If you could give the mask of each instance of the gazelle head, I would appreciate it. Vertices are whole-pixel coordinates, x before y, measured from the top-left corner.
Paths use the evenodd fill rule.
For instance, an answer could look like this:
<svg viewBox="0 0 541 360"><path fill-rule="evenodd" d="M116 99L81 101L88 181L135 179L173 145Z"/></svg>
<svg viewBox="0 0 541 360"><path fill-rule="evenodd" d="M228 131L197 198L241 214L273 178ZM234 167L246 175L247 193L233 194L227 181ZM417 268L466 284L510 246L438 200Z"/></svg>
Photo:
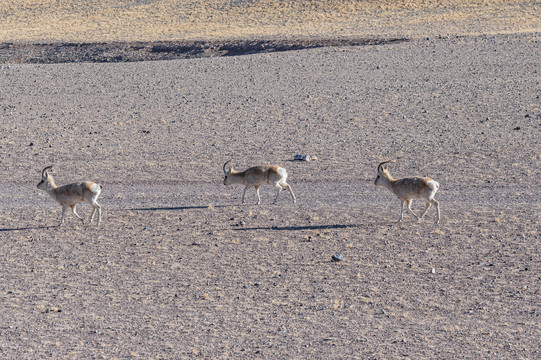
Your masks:
<svg viewBox="0 0 541 360"><path fill-rule="evenodd" d="M41 177L41 181L37 184L37 188L41 190L49 191L53 189L54 187L54 180L52 176L49 171L51 170L53 166L51 166L53 165L45 167L42 171Z"/></svg>
<svg viewBox="0 0 541 360"><path fill-rule="evenodd" d="M230 166L229 165L229 169L226 170L226 168L227 164L231 162L233 160L229 160L223 165L224 177L224 185L229 185L233 184L231 176L232 172L234 171L232 167Z"/></svg>
<svg viewBox="0 0 541 360"><path fill-rule="evenodd" d="M390 178L390 174L388 171L388 163L395 162L395 160L387 160L389 161L382 162L378 165L377 170L377 175L376 179L374 183L376 185L383 186L384 182Z"/></svg>

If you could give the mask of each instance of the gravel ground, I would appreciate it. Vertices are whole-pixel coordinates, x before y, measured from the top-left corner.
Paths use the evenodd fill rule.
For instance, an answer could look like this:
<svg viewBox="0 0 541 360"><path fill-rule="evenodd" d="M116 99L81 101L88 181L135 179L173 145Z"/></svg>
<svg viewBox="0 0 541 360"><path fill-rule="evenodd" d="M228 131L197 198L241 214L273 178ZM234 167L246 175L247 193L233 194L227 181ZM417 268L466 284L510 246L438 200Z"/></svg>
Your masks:
<svg viewBox="0 0 541 360"><path fill-rule="evenodd" d="M541 70L540 34L457 37L435 37L379 45L335 47L225 57L124 63L13 64L0 66L0 147L2 194L0 202L0 357L8 359L33 358L298 358L531 359L540 357L540 189ZM399 202L389 191L373 186L378 161L399 159L390 169L395 176L417 175L434 177L442 185L436 197L442 206L442 222L436 226L434 209L419 224L409 214L398 224ZM36 187L42 167L53 164L57 184L90 179L104 185L102 226L82 225L71 216L57 229L61 207ZM256 206L255 192L247 193L247 204L240 205L241 187L223 187L222 164L230 158L239 170L255 164L282 164L299 202L294 205L286 193L272 206L272 189L262 188L262 205ZM296 154L318 155L317 162L292 162ZM81 204L79 213L89 217L91 207ZM342 254L344 261L330 261L334 254Z"/></svg>

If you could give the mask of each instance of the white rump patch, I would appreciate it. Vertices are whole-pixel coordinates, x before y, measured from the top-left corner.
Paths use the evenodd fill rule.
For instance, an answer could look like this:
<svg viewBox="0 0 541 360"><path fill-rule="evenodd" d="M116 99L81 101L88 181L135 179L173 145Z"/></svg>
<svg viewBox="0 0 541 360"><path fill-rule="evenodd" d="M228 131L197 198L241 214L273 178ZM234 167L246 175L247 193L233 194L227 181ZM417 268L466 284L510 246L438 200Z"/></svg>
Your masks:
<svg viewBox="0 0 541 360"><path fill-rule="evenodd" d="M437 191L439 189L440 185L437 181L433 180L430 180L425 183L434 191Z"/></svg>
<svg viewBox="0 0 541 360"><path fill-rule="evenodd" d="M277 172L282 178L283 181L285 181L288 175L286 169L281 167L278 167Z"/></svg>
<svg viewBox="0 0 541 360"><path fill-rule="evenodd" d="M100 192L101 194L101 189L99 185L100 184L93 183L90 188L91 192L99 194Z"/></svg>

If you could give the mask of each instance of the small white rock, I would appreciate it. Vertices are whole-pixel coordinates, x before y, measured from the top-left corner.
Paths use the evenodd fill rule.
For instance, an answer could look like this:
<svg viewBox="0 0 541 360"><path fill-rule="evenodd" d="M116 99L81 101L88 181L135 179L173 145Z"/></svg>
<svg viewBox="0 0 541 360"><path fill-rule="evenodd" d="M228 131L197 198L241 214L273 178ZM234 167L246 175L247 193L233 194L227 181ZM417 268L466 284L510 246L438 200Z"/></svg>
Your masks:
<svg viewBox="0 0 541 360"><path fill-rule="evenodd" d="M294 160L305 161L309 162L310 161L313 159L310 155L305 155L297 154L294 156Z"/></svg>

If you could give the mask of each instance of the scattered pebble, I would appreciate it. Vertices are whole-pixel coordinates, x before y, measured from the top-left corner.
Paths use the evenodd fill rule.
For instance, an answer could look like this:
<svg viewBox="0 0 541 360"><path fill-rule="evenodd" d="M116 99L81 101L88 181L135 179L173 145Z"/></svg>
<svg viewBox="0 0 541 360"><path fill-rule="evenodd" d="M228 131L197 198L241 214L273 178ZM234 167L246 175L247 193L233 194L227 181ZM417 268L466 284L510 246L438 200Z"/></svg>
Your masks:
<svg viewBox="0 0 541 360"><path fill-rule="evenodd" d="M54 312L58 312L58 313L62 312L62 310L56 307L52 307L54 308L49 308L44 311L47 313Z"/></svg>
<svg viewBox="0 0 541 360"><path fill-rule="evenodd" d="M294 157L294 160L303 161L310 162L308 161L313 161L317 160L317 156L313 156L307 155L296 154Z"/></svg>
<svg viewBox="0 0 541 360"><path fill-rule="evenodd" d="M343 261L343 255L339 254L336 254L332 256L332 261L335 262Z"/></svg>

